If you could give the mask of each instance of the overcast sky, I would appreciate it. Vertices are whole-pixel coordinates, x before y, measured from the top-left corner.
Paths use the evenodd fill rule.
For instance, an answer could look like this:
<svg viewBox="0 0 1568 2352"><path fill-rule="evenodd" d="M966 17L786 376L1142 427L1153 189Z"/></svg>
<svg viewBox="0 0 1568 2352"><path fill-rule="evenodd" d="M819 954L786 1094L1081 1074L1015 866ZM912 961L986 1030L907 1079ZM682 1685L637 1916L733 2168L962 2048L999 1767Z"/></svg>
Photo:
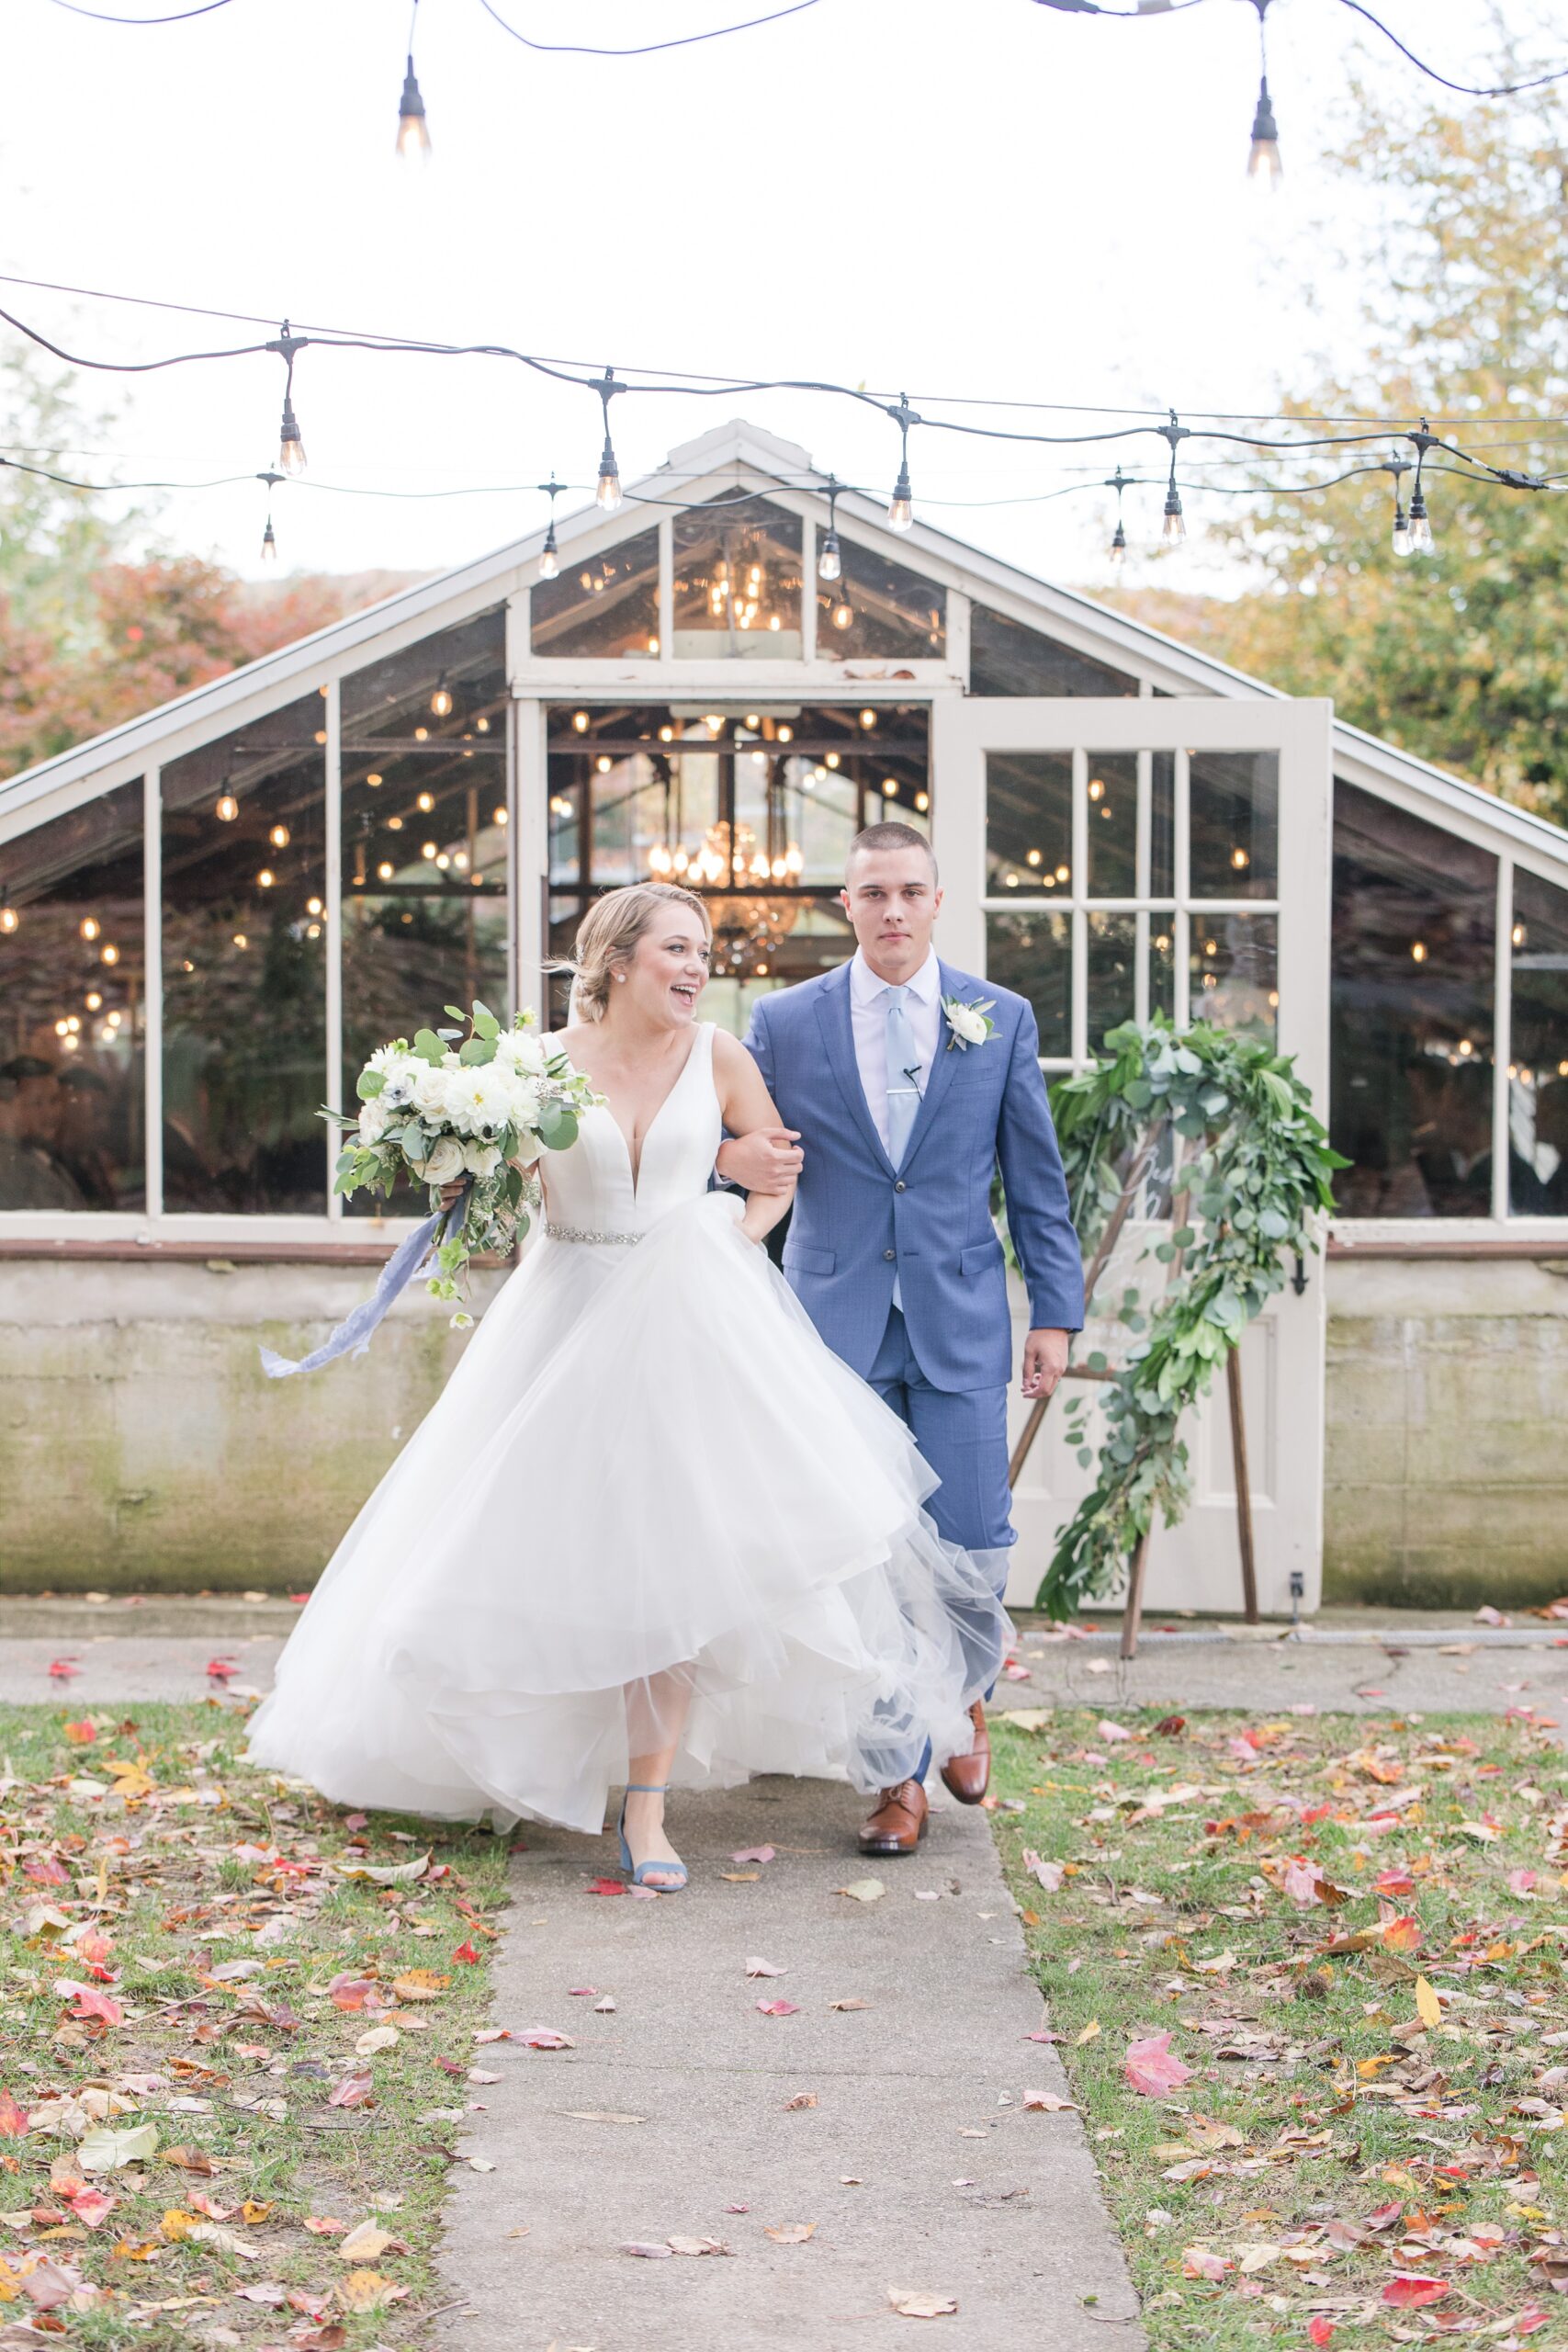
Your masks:
<svg viewBox="0 0 1568 2352"><path fill-rule="evenodd" d="M1266 412L1357 345L1353 212L1321 161L1358 51L1368 72L1409 85L1414 71L1336 0L1272 0L1269 67L1287 172L1280 198L1249 201L1244 172L1258 65L1251 0L1219 0L1133 23L1070 17L1026 0L830 0L728 40L635 59L539 55L509 40L478 0L418 0L417 60L434 152L423 169L392 158L411 0L237 0L191 22L133 29L86 21L51 0L9 0L0 175L0 269L31 277L361 331L507 344L584 365L832 379L931 401L960 393L991 400ZM502 362L305 353L295 391L313 481L384 492L592 479L599 447L598 401ZM1148 442L1056 453L923 433L910 450L917 502L933 521L1050 578L1103 582L1107 503L1098 496L1020 504L1089 471L1157 469ZM93 384L118 412L81 460L99 476L245 474L276 456L281 364L266 356ZM286 489L276 505L285 569L432 568L476 555L543 519L534 493L408 500ZM615 438L628 479L730 413L747 413L858 483L889 486L897 458L894 428L854 404L803 393L620 400ZM10 287L3 305L81 352L128 360L251 338L249 329ZM494 0L533 39L630 42L691 32L763 11L771 0ZM165 501L163 537L255 573L265 494L254 482ZM1381 13L1421 52L1461 79L1486 62L1486 0L1381 0ZM1201 537L1160 579L1172 587L1216 585ZM1130 537L1157 533L1158 493L1129 498ZM106 8L159 14L181 0L94 0ZM1110 420L1039 417L1042 429L1101 429Z"/></svg>

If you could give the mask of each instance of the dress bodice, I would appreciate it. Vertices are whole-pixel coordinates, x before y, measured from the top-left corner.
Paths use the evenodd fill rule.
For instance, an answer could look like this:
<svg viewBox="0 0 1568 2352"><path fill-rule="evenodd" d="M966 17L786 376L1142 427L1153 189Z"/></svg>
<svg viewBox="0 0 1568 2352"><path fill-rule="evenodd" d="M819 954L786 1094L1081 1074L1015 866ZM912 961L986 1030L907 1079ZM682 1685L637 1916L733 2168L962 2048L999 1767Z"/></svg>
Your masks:
<svg viewBox="0 0 1568 2352"><path fill-rule="evenodd" d="M586 1231L642 1232L670 1210L706 1192L722 1136L722 1116L713 1078L714 1023L701 1023L681 1074L646 1132L635 1185L628 1143L609 1107L594 1107L584 1115L577 1143L564 1152L545 1154L542 1173L549 1220Z"/></svg>

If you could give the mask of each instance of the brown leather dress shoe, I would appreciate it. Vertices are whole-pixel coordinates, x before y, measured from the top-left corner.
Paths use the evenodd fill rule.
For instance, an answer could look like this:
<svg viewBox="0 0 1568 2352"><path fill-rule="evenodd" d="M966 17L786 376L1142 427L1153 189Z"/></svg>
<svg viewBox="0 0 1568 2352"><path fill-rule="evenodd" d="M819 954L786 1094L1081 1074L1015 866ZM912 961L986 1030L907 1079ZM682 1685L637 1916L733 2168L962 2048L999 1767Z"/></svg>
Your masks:
<svg viewBox="0 0 1568 2352"><path fill-rule="evenodd" d="M953 1756L942 1765L941 1775L944 1786L958 1802L968 1804L977 1804L985 1797L988 1785L990 1763L990 1747L983 1701L976 1701L970 1712L975 1729L974 1746L969 1753Z"/></svg>
<svg viewBox="0 0 1568 2352"><path fill-rule="evenodd" d="M862 1828L858 1838L859 1850L865 1855L888 1856L913 1854L926 1831L929 1807L924 1790L919 1781L909 1780L882 1792L876 1808Z"/></svg>

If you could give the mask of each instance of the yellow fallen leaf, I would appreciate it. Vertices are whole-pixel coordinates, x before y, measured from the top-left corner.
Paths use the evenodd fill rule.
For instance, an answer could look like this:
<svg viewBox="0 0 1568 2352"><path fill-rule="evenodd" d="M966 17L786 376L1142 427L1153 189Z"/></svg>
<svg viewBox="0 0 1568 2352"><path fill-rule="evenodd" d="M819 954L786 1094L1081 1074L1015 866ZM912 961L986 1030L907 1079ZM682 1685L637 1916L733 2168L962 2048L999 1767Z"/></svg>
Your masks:
<svg viewBox="0 0 1568 2352"><path fill-rule="evenodd" d="M1430 2029L1441 2024L1442 2012L1439 1999L1433 1986L1424 1976L1417 1976L1414 1989L1416 2007L1423 2023Z"/></svg>
<svg viewBox="0 0 1568 2352"><path fill-rule="evenodd" d="M404 2298L409 2290L372 2268L360 2268L352 2271L336 2288L335 2292L344 2308L351 2312L372 2312L383 2308L388 2302Z"/></svg>
<svg viewBox="0 0 1568 2352"><path fill-rule="evenodd" d="M840 1888L835 1892L861 1903L868 1904L882 1898L886 1889L881 1881L874 1878L864 1878Z"/></svg>
<svg viewBox="0 0 1568 2352"><path fill-rule="evenodd" d="M1396 2053L1385 2053L1357 2062L1357 2073L1363 2080L1373 2080L1385 2068L1397 2063Z"/></svg>
<svg viewBox="0 0 1568 2352"><path fill-rule="evenodd" d="M333 2248L337 2257L354 2263L373 2264L394 2241L392 2234L380 2229L372 2222L366 2222L355 2227Z"/></svg>
<svg viewBox="0 0 1568 2352"><path fill-rule="evenodd" d="M172 2242L179 2242L186 2238L197 2221L197 2215L183 2209L167 2209L164 2212L160 2225L161 2235Z"/></svg>
<svg viewBox="0 0 1568 2352"><path fill-rule="evenodd" d="M1082 2046L1099 2036L1101 2030L1098 2019L1091 2019L1075 2038L1075 2046Z"/></svg>
<svg viewBox="0 0 1568 2352"><path fill-rule="evenodd" d="M440 1998L451 1984L451 1975L416 1967L395 1977L391 1988L400 1999L412 2001L429 2001Z"/></svg>
<svg viewBox="0 0 1568 2352"><path fill-rule="evenodd" d="M890 2286L886 2290L891 2309L899 2315L919 2318L931 2318L946 2315L956 2315L959 2307L955 2299L934 2293L896 2289Z"/></svg>
<svg viewBox="0 0 1568 2352"><path fill-rule="evenodd" d="M790 2245L806 2243L812 2235L817 2226L816 2222L807 2223L795 2223L766 2228L764 2233L769 2239L780 2244Z"/></svg>
<svg viewBox="0 0 1568 2352"><path fill-rule="evenodd" d="M18 2276L4 2259L0 2257L0 2303L15 2300L21 2291L21 2281Z"/></svg>

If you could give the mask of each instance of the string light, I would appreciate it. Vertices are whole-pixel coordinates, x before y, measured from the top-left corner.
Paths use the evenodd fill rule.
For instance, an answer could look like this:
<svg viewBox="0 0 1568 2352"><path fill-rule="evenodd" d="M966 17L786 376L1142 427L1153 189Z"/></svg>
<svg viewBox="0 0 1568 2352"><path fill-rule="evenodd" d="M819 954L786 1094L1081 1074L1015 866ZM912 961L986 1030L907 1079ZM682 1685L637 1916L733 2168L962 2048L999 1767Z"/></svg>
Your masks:
<svg viewBox="0 0 1568 2352"><path fill-rule="evenodd" d="M1122 514L1122 493L1128 479L1118 464L1113 476L1105 485L1114 490L1116 496L1116 515L1115 526L1109 550L1109 560L1114 571L1119 574L1124 566L1127 551L1127 543Z"/></svg>
<svg viewBox="0 0 1568 2352"><path fill-rule="evenodd" d="M293 336L285 319L278 338L266 345L267 349L277 352L285 358L286 382L280 430L277 470L281 475L297 479L306 471L306 455L292 400L293 369L297 353L305 346L306 339Z"/></svg>
<svg viewBox="0 0 1568 2352"><path fill-rule="evenodd" d="M893 530L901 533L908 531L913 526L912 494L908 459L908 438L910 426L921 420L908 406L906 396L901 393L899 402L886 411L900 428L900 469L888 508L888 523Z"/></svg>
<svg viewBox="0 0 1568 2352"><path fill-rule="evenodd" d="M411 16L405 79L401 95L395 152L400 159L428 162L432 146L426 120L426 111L414 70L413 51L418 0L414 0Z"/></svg>
<svg viewBox="0 0 1568 2352"><path fill-rule="evenodd" d="M0 933L14 935L19 928L19 916L7 896L0 896Z"/></svg>
<svg viewBox="0 0 1568 2352"><path fill-rule="evenodd" d="M840 486L834 476L830 475L827 485L829 509L828 529L819 544L817 567L818 579L825 582L837 582L840 577L842 569L840 546L836 528L836 504Z"/></svg>
<svg viewBox="0 0 1568 2352"><path fill-rule="evenodd" d="M1283 174L1278 141L1278 128L1269 96L1267 74L1266 14L1270 0L1253 0L1258 17L1260 62L1260 87L1253 121L1247 169L1248 179L1271 192L1277 191Z"/></svg>
<svg viewBox="0 0 1568 2352"><path fill-rule="evenodd" d="M1409 516L1404 503L1403 488L1403 475L1411 469L1408 461L1394 457L1385 461L1382 469L1392 476L1394 488L1394 508L1391 538L1392 550L1395 557L1403 560L1413 552Z"/></svg>
<svg viewBox="0 0 1568 2352"><path fill-rule="evenodd" d="M555 501L563 486L558 483L552 472L549 483L537 485L550 502L548 526L546 538L539 560L537 577L541 582L556 578L559 570L555 515Z"/></svg>
<svg viewBox="0 0 1568 2352"><path fill-rule="evenodd" d="M1187 430L1178 424L1176 412L1172 409L1168 424L1159 429L1170 447L1170 469L1163 515L1162 542L1168 547L1179 546L1187 537L1181 500L1176 479L1177 454L1181 441L1190 436Z"/></svg>
<svg viewBox="0 0 1568 2352"><path fill-rule="evenodd" d="M442 672L431 697L429 707L432 714L439 718L445 718L450 715L454 707L453 696L446 683L446 673Z"/></svg>
<svg viewBox="0 0 1568 2352"><path fill-rule="evenodd" d="M609 409L612 398L627 388L614 381L614 371L606 367L603 379L594 387L601 401L604 432L604 446L599 466L595 503L604 513L615 513L622 503L622 487L610 432Z"/></svg>

